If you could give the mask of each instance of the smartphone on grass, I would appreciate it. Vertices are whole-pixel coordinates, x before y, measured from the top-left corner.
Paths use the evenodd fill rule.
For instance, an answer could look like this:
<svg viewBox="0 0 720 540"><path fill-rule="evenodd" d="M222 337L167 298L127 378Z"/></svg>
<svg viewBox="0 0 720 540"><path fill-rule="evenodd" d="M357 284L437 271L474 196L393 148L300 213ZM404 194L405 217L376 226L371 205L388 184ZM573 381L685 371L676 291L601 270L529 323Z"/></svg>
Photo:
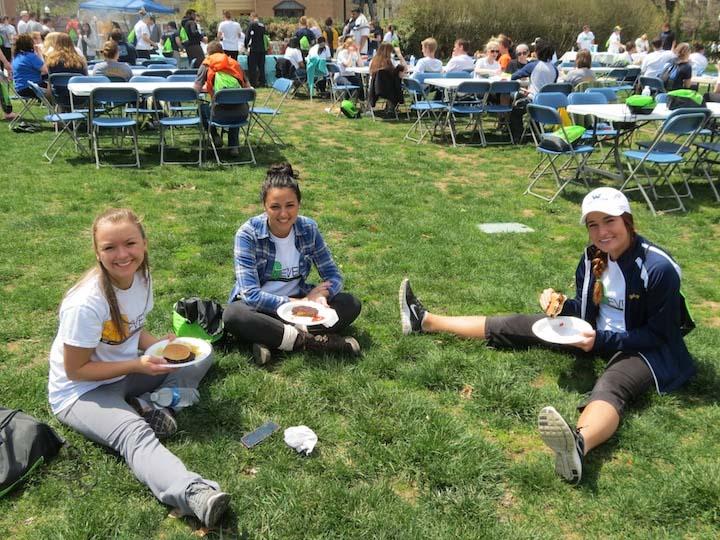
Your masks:
<svg viewBox="0 0 720 540"><path fill-rule="evenodd" d="M251 449L277 431L281 427L273 421L268 421L252 432L246 434L241 438L241 442L246 448Z"/></svg>

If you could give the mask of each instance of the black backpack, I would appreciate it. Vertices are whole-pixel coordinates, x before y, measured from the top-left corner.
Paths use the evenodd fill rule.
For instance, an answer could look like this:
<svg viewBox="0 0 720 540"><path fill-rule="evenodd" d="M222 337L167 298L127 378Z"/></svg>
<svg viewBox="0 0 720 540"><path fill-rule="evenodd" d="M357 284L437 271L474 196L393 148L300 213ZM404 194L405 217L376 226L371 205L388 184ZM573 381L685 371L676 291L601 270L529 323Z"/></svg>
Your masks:
<svg viewBox="0 0 720 540"><path fill-rule="evenodd" d="M19 410L8 409L0 407L0 497L4 496L22 483L38 466L56 456L65 441L51 428Z"/></svg>

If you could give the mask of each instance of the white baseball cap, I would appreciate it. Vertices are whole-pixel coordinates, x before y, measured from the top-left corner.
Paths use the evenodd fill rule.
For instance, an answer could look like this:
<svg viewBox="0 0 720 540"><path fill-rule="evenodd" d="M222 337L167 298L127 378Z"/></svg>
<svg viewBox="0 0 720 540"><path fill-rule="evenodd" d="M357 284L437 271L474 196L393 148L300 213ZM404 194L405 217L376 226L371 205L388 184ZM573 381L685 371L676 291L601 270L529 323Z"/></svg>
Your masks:
<svg viewBox="0 0 720 540"><path fill-rule="evenodd" d="M617 189L609 187L599 187L587 194L583 200L582 205L582 214L580 220L580 224L585 224L587 215L592 212L600 212L614 216L619 216L625 213L632 214L629 203L625 195Z"/></svg>

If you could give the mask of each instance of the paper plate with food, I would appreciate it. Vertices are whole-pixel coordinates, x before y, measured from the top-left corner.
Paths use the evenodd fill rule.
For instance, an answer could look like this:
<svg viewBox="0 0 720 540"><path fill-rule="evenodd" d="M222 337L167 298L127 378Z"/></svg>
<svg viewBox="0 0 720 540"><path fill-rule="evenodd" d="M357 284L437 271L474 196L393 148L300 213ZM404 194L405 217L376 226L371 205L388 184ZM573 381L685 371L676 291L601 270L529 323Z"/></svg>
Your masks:
<svg viewBox="0 0 720 540"><path fill-rule="evenodd" d="M557 344L574 344L582 341L585 337L583 333L587 331L593 331L592 326L584 320L576 317L566 316L559 316L555 317L546 317L535 322L532 327L532 330L535 335L544 341Z"/></svg>
<svg viewBox="0 0 720 540"><path fill-rule="evenodd" d="M308 300L296 300L284 304L279 307L277 311L278 316L287 322L298 325L306 326L323 325L330 326L337 321L337 313L331 308L316 302Z"/></svg>
<svg viewBox="0 0 720 540"><path fill-rule="evenodd" d="M201 339L188 337L180 337L171 341L167 340L162 340L149 347L144 353L148 355L163 357L168 363L180 367L184 367L196 364L206 359L212 353L212 346L207 342Z"/></svg>

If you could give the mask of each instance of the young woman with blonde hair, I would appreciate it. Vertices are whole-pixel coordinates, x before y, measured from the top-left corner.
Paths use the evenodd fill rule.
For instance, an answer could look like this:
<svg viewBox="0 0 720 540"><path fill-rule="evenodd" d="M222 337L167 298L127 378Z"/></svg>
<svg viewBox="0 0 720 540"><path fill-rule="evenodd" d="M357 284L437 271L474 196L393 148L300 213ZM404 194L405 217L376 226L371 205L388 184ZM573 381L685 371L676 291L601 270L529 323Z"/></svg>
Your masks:
<svg viewBox="0 0 720 540"><path fill-rule="evenodd" d="M75 73L87 75L87 63L85 57L78 53L69 35L65 33L56 32L52 32L46 37L45 46L45 62L48 68L49 74L60 73Z"/></svg>

